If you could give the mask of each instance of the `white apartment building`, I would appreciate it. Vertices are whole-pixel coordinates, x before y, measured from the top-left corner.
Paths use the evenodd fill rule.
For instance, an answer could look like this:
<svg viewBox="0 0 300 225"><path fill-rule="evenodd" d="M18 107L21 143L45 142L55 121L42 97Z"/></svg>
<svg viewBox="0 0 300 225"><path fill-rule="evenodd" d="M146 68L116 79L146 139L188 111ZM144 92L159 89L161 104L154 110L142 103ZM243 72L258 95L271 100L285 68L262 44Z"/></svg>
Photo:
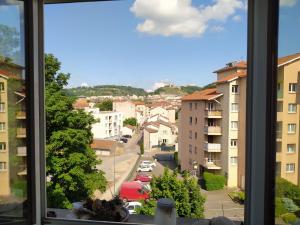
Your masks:
<svg viewBox="0 0 300 225"><path fill-rule="evenodd" d="M96 122L92 126L92 132L95 140L96 139L114 139L118 138L121 134L123 126L123 115L121 112L105 111L100 111L99 108L86 108L85 111L89 113L95 118Z"/></svg>

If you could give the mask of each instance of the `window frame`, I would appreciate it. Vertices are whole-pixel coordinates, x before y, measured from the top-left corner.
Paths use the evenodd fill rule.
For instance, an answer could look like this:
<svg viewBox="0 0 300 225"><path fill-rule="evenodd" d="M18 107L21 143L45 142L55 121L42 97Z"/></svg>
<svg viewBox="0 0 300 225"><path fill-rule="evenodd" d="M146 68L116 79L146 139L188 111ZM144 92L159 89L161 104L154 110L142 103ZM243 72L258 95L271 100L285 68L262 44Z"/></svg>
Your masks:
<svg viewBox="0 0 300 225"><path fill-rule="evenodd" d="M274 208L275 162L275 151L271 151L276 145L276 99L278 30L279 0L248 0L248 20L247 59L248 63L247 74L247 100L246 131L246 180L245 225L254 225L275 224ZM36 0L24 1L25 41L26 74L31 74L26 77L28 96L28 127L30 131L28 135L28 173L29 186L28 191L30 224L43 224L47 223L68 225L96 224L106 224L109 222L89 221L80 221L50 218L46 218L45 173L45 129L44 124L45 120L44 109L44 77L39 74L43 74L44 58L43 35L43 4L86 2L85 0Z"/></svg>

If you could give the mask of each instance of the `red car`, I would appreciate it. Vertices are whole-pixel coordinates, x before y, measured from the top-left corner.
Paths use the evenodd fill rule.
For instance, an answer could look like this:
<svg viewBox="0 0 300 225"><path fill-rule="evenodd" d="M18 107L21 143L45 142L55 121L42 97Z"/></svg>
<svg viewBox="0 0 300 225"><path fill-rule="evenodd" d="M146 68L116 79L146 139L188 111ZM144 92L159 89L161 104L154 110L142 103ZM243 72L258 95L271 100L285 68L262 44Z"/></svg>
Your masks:
<svg viewBox="0 0 300 225"><path fill-rule="evenodd" d="M121 186L119 194L121 199L125 202L130 201L135 201L149 199L150 195L149 194L149 190L145 188L143 184L142 183L133 181L134 182L124 182Z"/></svg>
<svg viewBox="0 0 300 225"><path fill-rule="evenodd" d="M152 178L152 177L145 174L137 174L137 175L134 180L137 181L146 182L150 182Z"/></svg>

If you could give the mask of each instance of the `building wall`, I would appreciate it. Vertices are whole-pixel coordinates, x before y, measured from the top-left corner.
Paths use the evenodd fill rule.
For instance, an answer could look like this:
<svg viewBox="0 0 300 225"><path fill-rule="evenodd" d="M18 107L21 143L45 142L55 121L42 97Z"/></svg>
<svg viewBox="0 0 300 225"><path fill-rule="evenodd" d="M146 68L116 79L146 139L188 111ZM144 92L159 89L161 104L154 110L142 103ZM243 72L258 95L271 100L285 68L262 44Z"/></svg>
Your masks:
<svg viewBox="0 0 300 225"><path fill-rule="evenodd" d="M168 116L166 117L168 117L170 122L173 123L175 123L175 109L168 109L167 112L168 112Z"/></svg>
<svg viewBox="0 0 300 225"><path fill-rule="evenodd" d="M4 122L6 127L5 131L0 131L0 142L4 142L6 145L6 149L7 150L3 151L0 150L0 162L5 162L6 164L6 170L4 171L0 171L0 179L1 183L0 188L0 196L3 195L3 196L11 194L10 193L10 181L9 183L10 177L10 173L9 156L10 152L9 151L8 130L8 122L7 107L8 103L7 90L7 80L4 78L0 77L0 82L3 82L5 87L4 86L4 91L0 92L1 98L1 102L5 102L5 112L0 112L0 122Z"/></svg>
<svg viewBox="0 0 300 225"><path fill-rule="evenodd" d="M135 118L136 114L135 108L135 104L133 102L129 101L125 101L123 102L113 102L113 111L117 112L121 112L123 114L123 118L125 119L130 118Z"/></svg>

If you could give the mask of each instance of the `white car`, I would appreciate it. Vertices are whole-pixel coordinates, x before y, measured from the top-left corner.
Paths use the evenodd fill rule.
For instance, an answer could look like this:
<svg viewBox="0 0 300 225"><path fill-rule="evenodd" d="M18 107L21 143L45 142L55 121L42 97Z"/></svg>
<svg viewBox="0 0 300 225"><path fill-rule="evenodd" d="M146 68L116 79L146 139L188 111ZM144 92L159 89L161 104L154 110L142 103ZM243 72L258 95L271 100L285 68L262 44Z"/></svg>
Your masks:
<svg viewBox="0 0 300 225"><path fill-rule="evenodd" d="M150 172L154 169L149 165L142 165L142 164L137 168L137 172Z"/></svg>
<svg viewBox="0 0 300 225"><path fill-rule="evenodd" d="M156 163L154 162L152 162L148 160L143 160L140 165L143 166L141 165L146 166L148 165L154 168L155 166L156 168Z"/></svg>
<svg viewBox="0 0 300 225"><path fill-rule="evenodd" d="M129 211L129 214L134 214L138 213L135 211L143 205L139 202L128 202L125 204L125 208Z"/></svg>

